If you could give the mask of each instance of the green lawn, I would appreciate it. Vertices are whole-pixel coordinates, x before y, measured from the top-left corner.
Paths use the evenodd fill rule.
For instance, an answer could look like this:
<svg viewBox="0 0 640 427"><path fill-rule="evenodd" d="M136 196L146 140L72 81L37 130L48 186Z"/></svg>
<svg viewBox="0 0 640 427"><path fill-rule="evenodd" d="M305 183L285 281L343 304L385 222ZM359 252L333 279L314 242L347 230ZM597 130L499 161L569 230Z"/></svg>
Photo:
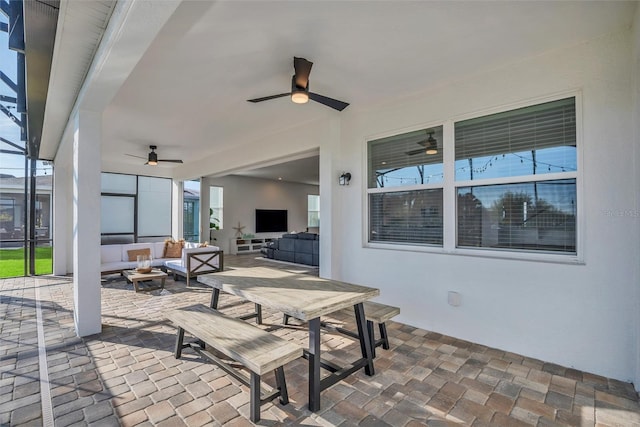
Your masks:
<svg viewBox="0 0 640 427"><path fill-rule="evenodd" d="M14 249L0 249L0 278L15 277L24 275L24 260L25 252L24 248L18 248ZM52 271L52 247L36 247L36 274L50 274Z"/></svg>

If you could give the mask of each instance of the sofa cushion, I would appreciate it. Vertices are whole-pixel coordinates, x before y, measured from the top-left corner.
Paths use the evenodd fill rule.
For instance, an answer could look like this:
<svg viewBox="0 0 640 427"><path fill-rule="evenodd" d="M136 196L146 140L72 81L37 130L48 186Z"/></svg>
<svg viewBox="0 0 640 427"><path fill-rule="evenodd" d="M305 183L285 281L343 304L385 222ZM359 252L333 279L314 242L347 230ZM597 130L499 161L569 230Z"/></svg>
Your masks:
<svg viewBox="0 0 640 427"><path fill-rule="evenodd" d="M295 252L292 251L274 250L274 259L284 261L291 262L295 262Z"/></svg>
<svg viewBox="0 0 640 427"><path fill-rule="evenodd" d="M129 256L128 251L133 250L148 249L151 253L153 245L152 243L136 243L132 244L125 244L121 245L121 257L120 261L129 262Z"/></svg>
<svg viewBox="0 0 640 427"><path fill-rule="evenodd" d="M295 246L296 240L292 239L280 239L278 245L278 249L283 251L294 252L295 250Z"/></svg>
<svg viewBox="0 0 640 427"><path fill-rule="evenodd" d="M137 263L133 262L125 261L118 261L116 262L109 262L101 264L101 272L116 272L129 269L133 269L137 267Z"/></svg>
<svg viewBox="0 0 640 427"><path fill-rule="evenodd" d="M121 262L121 257L122 245L117 244L115 245L105 245L101 246L101 264L116 262Z"/></svg>
<svg viewBox="0 0 640 427"><path fill-rule="evenodd" d="M164 266L167 268L185 273L186 273L186 266L187 265L183 264L182 260L169 260L164 262Z"/></svg>
<svg viewBox="0 0 640 427"><path fill-rule="evenodd" d="M142 249L132 249L127 251L128 257L128 261L137 261L137 257L140 256L145 256L150 257L152 256L151 252L151 248L144 248Z"/></svg>
<svg viewBox="0 0 640 427"><path fill-rule="evenodd" d="M318 235L314 233L300 232L302 233L298 233L298 239L309 240L316 240L318 239Z"/></svg>
<svg viewBox="0 0 640 427"><path fill-rule="evenodd" d="M153 246L152 254L154 259L159 259L164 258L164 251L165 245L164 241L160 241L162 242L155 242L152 244Z"/></svg>
<svg viewBox="0 0 640 427"><path fill-rule="evenodd" d="M309 253L296 252L295 255L294 259L296 263L304 264L308 265L312 265L312 260L313 254Z"/></svg>
<svg viewBox="0 0 640 427"><path fill-rule="evenodd" d="M298 239L297 241L296 239L294 246L296 254L297 253L312 254L312 252L313 240L306 240Z"/></svg>
<svg viewBox="0 0 640 427"><path fill-rule="evenodd" d="M182 250L184 246L184 241L179 241L167 240L165 243L165 249L163 254L163 258L180 258L182 254Z"/></svg>
<svg viewBox="0 0 640 427"><path fill-rule="evenodd" d="M282 235L282 238L287 239L298 239L298 234L296 233L287 233Z"/></svg>

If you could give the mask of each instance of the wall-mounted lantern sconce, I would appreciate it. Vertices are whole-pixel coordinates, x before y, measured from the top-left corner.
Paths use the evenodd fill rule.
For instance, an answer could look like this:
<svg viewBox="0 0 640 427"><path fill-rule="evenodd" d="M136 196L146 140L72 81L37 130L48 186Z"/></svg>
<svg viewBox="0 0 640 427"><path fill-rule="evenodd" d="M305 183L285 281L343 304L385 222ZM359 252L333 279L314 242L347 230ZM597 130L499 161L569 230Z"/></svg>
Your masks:
<svg viewBox="0 0 640 427"><path fill-rule="evenodd" d="M348 172L344 172L340 175L339 180L339 185L343 186L345 185L349 185L349 183L351 179L351 174Z"/></svg>

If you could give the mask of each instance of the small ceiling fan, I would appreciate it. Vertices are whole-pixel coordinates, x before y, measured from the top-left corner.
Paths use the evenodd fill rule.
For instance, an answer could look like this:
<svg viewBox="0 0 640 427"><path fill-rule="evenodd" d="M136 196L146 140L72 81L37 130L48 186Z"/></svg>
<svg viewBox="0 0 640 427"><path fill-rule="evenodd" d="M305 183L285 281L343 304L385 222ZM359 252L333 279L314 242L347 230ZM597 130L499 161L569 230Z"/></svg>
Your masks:
<svg viewBox="0 0 640 427"><path fill-rule="evenodd" d="M258 98L247 100L249 102L256 103L269 100L287 96L291 96L292 103L307 103L309 99L320 103L336 110L341 111L345 109L349 104L338 100L314 93L309 91L309 76L313 63L303 58L294 57L294 67L295 73L292 78L291 92L284 93Z"/></svg>
<svg viewBox="0 0 640 427"><path fill-rule="evenodd" d="M159 162L182 163L184 162L182 160L170 159L158 159L157 153L155 151L158 147L155 145L151 145L148 147L152 150L148 154L146 165L156 166ZM126 155L142 159L145 159L145 157L135 155L127 154Z"/></svg>
<svg viewBox="0 0 640 427"><path fill-rule="evenodd" d="M437 139L433 138L433 134L436 132L431 129L427 130L428 138L423 140L417 141L417 144L421 145L425 148L422 148L405 152L405 154L410 156L418 154L422 154L433 155L438 154Z"/></svg>

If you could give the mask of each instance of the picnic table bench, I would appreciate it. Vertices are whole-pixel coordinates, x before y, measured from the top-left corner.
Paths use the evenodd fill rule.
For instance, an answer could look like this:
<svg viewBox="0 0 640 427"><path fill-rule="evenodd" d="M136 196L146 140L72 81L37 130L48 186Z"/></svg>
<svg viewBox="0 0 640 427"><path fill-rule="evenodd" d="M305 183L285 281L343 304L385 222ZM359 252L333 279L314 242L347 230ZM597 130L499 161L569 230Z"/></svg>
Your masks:
<svg viewBox="0 0 640 427"><path fill-rule="evenodd" d="M180 359L183 348L189 347L218 365L228 373L250 388L250 417L252 422L260 421L260 409L261 405L279 396L283 405L288 403L288 398L283 365L302 356L303 352L301 347L239 319L232 318L202 304L198 304L169 312L166 317L178 327L175 349L175 357ZM230 367L220 358L205 349L207 345L250 370L250 379L240 375L238 371ZM261 375L275 370L276 389L262 397ZM183 344L185 331L192 335L197 341Z"/></svg>
<svg viewBox="0 0 640 427"><path fill-rule="evenodd" d="M375 348L381 346L386 350L390 348L387 330L385 322L401 313L399 308L372 301L365 301L363 305L365 313L365 318L367 322L367 330L372 346L373 355L375 358ZM341 333L354 338L358 339L358 334L345 328L333 327L333 329ZM338 312L340 313L353 316L354 312L352 308L344 308ZM375 332L374 323L378 324L381 337L378 341L375 338ZM291 316L284 314L283 320L283 324L287 325ZM323 326L328 326L324 321Z"/></svg>

